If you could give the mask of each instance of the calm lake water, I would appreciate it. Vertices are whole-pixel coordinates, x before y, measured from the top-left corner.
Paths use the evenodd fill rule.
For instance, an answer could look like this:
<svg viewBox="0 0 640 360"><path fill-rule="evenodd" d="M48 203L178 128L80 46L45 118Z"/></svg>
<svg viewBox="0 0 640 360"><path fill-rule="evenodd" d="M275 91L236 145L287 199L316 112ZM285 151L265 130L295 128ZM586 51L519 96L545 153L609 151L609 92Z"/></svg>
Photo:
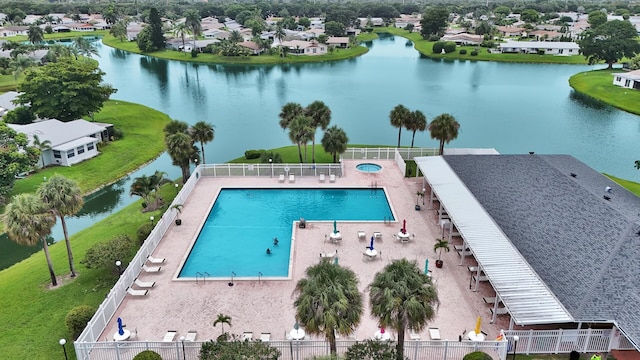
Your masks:
<svg viewBox="0 0 640 360"><path fill-rule="evenodd" d="M633 167L634 160L640 157L638 146L640 118L576 95L567 83L570 75L596 67L576 65L512 64L484 62L431 60L422 57L400 37L386 36L367 44L371 51L359 58L338 62L309 64L263 66L236 66L206 65L160 60L121 51L98 44L100 68L106 72L105 80L119 90L112 98L143 104L191 124L203 120L216 125L216 139L206 146L206 162L224 162L243 155L245 150L274 148L290 144L287 134L278 125L278 112L286 102L298 102L304 106L316 100L324 101L332 110L332 123L344 129L352 144L394 145L397 141L397 129L390 126L388 116L392 108L399 104L424 112L428 121L442 113L451 113L461 124L459 137L448 145L452 147L489 147L505 154L513 153L570 154L599 171L634 180L640 179L640 174ZM74 233L132 202L128 192L132 178L158 170L166 171L172 179L181 176L166 154L130 177L96 195L94 200L88 201L85 216L69 221L70 232ZM0 269L16 261L13 256L3 263L7 253L20 254L20 258L35 250L15 247L0 239ZM438 143L426 132L416 134L415 146L437 147ZM411 133L402 131L402 145L410 145ZM62 233L58 226L52 236L60 240Z"/></svg>

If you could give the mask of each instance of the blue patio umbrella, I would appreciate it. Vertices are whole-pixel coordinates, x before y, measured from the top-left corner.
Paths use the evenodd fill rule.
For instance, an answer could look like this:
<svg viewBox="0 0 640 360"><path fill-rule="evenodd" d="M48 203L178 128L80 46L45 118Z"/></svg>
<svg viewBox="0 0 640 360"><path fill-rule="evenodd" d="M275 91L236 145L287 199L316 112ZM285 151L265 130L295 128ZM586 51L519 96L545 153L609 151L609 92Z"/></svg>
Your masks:
<svg viewBox="0 0 640 360"><path fill-rule="evenodd" d="M338 265L338 260L339 262L337 255L334 259L334 264L337 265Z"/></svg>
<svg viewBox="0 0 640 360"><path fill-rule="evenodd" d="M119 316L117 319L118 327L118 334L120 335L124 335L124 331L123 327L122 320Z"/></svg>
<svg viewBox="0 0 640 360"><path fill-rule="evenodd" d="M427 258L425 261L425 268L424 273L427 274L428 274L429 261Z"/></svg>
<svg viewBox="0 0 640 360"><path fill-rule="evenodd" d="M374 238L372 235L370 245L369 249L370 248L372 251L374 248Z"/></svg>
<svg viewBox="0 0 640 360"><path fill-rule="evenodd" d="M333 228L333 232L335 235L338 231L337 230L337 224L336 220L334 220L333 224L334 230Z"/></svg>

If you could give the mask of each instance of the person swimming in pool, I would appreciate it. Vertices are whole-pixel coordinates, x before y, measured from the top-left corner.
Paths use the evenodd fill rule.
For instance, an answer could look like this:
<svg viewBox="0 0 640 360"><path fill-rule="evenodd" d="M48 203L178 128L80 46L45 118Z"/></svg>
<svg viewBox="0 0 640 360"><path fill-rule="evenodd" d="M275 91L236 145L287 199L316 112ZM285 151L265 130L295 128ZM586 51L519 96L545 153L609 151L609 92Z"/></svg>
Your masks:
<svg viewBox="0 0 640 360"><path fill-rule="evenodd" d="M274 238L273 241L273 245L276 246L278 245L279 241L277 238Z"/></svg>
<svg viewBox="0 0 640 360"><path fill-rule="evenodd" d="M270 249L271 248L267 248L266 253L267 255L271 255L272 253Z"/></svg>

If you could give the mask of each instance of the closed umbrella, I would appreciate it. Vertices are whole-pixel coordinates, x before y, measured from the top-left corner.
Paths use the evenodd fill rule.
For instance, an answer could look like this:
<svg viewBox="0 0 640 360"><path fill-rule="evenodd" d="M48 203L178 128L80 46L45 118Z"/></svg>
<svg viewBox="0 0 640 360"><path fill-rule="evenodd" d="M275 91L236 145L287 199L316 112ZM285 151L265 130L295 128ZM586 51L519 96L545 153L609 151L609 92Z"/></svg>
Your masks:
<svg viewBox="0 0 640 360"><path fill-rule="evenodd" d="M333 225L334 227L333 232L335 235L338 231L337 230L337 224L336 220L334 220Z"/></svg>
<svg viewBox="0 0 640 360"><path fill-rule="evenodd" d="M372 250L374 249L374 238L373 236L371 237L370 248L369 246L370 250Z"/></svg>
<svg viewBox="0 0 640 360"><path fill-rule="evenodd" d="M403 222L402 233L405 234L406 232L406 220L403 220Z"/></svg>
<svg viewBox="0 0 640 360"><path fill-rule="evenodd" d="M118 328L118 334L122 336L123 334L124 336L124 331L122 321L121 317L117 318Z"/></svg>

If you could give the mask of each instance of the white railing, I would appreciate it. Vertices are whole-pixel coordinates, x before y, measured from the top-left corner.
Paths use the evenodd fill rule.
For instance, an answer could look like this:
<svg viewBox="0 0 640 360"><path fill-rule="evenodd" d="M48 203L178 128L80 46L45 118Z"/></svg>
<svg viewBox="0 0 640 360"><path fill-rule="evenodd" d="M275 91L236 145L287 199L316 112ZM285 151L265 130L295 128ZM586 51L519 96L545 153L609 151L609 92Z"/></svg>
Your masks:
<svg viewBox="0 0 640 360"><path fill-rule="evenodd" d="M99 337L125 297L127 288L131 286L140 273L142 268L146 261L148 256L152 254L177 215L175 211L166 211L159 220L152 231L111 290L96 312L74 344L77 359L89 359L92 351L100 340ZM200 169L198 166L192 174L192 175L175 198L169 208L174 205L184 203L199 180L200 176Z"/></svg>
<svg viewBox="0 0 640 360"><path fill-rule="evenodd" d="M528 354L543 353L547 354L568 353L575 351L584 353L605 352L612 350L610 346L614 330L610 329L591 329L577 330L568 329L546 330L535 330L531 329L518 331L514 330L504 330L505 335L511 344L513 340L513 336L518 336L517 349L517 353Z"/></svg>
<svg viewBox="0 0 640 360"><path fill-rule="evenodd" d="M180 360L185 359L194 360L199 358L199 352L203 342L166 342L129 341L121 342L77 343L75 347L84 353L91 353L90 360L130 360L141 351L150 350L157 352L164 360ZM508 352L508 341L463 342L451 341L421 341L412 340L405 342L404 354L407 359L414 360L460 360L467 354L474 351L482 351L499 360L505 360ZM270 341L269 346L278 349L280 353L279 360L301 360L330 355L329 345L327 341L318 340L286 341ZM349 347L357 343L357 340L336 340L337 353L342 356Z"/></svg>
<svg viewBox="0 0 640 360"><path fill-rule="evenodd" d="M397 159L397 154L399 154L403 159L408 160L421 156L433 156L438 155L438 149L426 148L348 148L345 153L342 154L342 158L349 160L381 159L386 160L393 159Z"/></svg>
<svg viewBox="0 0 640 360"><path fill-rule="evenodd" d="M313 177L321 175L319 174L330 175L343 176L343 167L341 163L335 164L317 164L313 163L305 164L286 164L282 163L264 164L245 164L229 163L227 164L206 164L201 166L202 170L202 176L225 177L279 177L280 175L302 177L308 176Z"/></svg>

